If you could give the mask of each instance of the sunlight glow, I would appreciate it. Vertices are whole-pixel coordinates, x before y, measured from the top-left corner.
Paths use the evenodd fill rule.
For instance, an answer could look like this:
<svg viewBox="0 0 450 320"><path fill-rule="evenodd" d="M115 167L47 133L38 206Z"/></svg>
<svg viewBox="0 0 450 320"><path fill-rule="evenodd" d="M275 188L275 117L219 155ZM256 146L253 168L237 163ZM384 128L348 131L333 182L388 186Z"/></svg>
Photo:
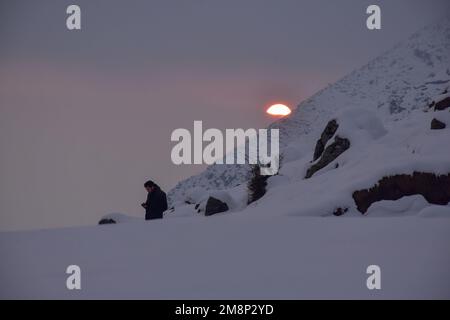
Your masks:
<svg viewBox="0 0 450 320"><path fill-rule="evenodd" d="M266 112L271 115L276 116L286 116L290 114L291 112L290 108L283 104L274 104L268 108Z"/></svg>

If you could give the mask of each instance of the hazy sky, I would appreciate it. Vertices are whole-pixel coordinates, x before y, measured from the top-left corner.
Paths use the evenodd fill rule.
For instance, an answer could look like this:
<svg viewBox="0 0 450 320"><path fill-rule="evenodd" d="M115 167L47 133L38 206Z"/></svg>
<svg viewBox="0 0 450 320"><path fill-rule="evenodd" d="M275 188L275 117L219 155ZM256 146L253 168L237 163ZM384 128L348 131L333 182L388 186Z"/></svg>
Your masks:
<svg viewBox="0 0 450 320"><path fill-rule="evenodd" d="M193 128L193 120L203 120L204 127L229 128L264 128L271 120L264 115L264 108L271 102L283 101L293 106L322 88L367 62L423 26L449 13L450 0L416 0L376 1L354 0L232 0L64 1L58 0L48 1L0 0L0 230L10 230L96 224L102 215L112 212L122 212L137 216L144 216L139 204L145 199L144 181L151 177L167 191L178 181L202 170L201 166L174 166L170 159L170 133L177 128ZM370 31L365 28L366 9L369 4L380 4L382 11L382 31ZM77 3L82 9L82 31L66 30L66 6Z"/></svg>

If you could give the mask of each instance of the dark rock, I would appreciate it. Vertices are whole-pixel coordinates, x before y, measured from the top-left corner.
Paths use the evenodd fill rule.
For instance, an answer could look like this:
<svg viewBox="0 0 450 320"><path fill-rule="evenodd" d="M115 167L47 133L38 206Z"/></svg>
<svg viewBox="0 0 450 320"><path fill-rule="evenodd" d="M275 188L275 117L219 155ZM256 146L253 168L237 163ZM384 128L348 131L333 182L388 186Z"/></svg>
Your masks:
<svg viewBox="0 0 450 320"><path fill-rule="evenodd" d="M315 161L321 156L328 141L333 137L337 130L339 126L336 120L330 120L321 135L320 139L317 141L314 153L314 156L313 161Z"/></svg>
<svg viewBox="0 0 450 320"><path fill-rule="evenodd" d="M337 208L333 213L334 216L341 216L345 213L348 212L348 208L343 208L345 209L339 208Z"/></svg>
<svg viewBox="0 0 450 320"><path fill-rule="evenodd" d="M450 97L447 97L440 101L435 102L434 107L436 112L437 111L441 111L446 109L450 107Z"/></svg>
<svg viewBox="0 0 450 320"><path fill-rule="evenodd" d="M224 212L229 210L228 205L225 203L213 197L209 197L206 204L205 212L205 216L210 216L219 213Z"/></svg>
<svg viewBox="0 0 450 320"><path fill-rule="evenodd" d="M116 221L112 219L101 219L98 224L100 225L109 224L116 224Z"/></svg>
<svg viewBox="0 0 450 320"><path fill-rule="evenodd" d="M439 130L444 129L446 128L446 124L434 118L431 123L431 129L434 130Z"/></svg>
<svg viewBox="0 0 450 320"><path fill-rule="evenodd" d="M397 200L405 196L422 195L429 203L439 205L447 205L450 201L450 174L444 175L437 175L433 173L415 172L411 175L397 175L385 177L380 180L372 187L368 189L353 192L353 198L359 211L364 214L373 203L384 200Z"/></svg>
<svg viewBox="0 0 450 320"><path fill-rule="evenodd" d="M321 157L318 162L311 166L307 171L305 178L307 179L311 177L314 173L323 168L333 161L350 147L350 140L336 136L334 142L325 149Z"/></svg>

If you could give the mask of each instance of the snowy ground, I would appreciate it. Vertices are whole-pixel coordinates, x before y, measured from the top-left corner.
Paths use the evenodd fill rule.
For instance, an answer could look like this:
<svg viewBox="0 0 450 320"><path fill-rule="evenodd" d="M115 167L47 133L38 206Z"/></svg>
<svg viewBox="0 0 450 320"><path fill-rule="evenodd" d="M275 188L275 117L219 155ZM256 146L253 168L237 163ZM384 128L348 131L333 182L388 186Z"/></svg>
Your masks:
<svg viewBox="0 0 450 320"><path fill-rule="evenodd" d="M214 217L191 217L144 223L130 223L80 228L8 233L0 233L0 298L178 298L185 299L211 298L293 299L302 298L361 298L365 299L394 298L450 298L450 258L448 247L450 240L450 219L409 217L395 218L313 218L305 217L249 218L249 216L222 215ZM71 263L81 266L82 290L67 291L65 270ZM370 291L366 287L366 267L373 264L381 266L381 290Z"/></svg>

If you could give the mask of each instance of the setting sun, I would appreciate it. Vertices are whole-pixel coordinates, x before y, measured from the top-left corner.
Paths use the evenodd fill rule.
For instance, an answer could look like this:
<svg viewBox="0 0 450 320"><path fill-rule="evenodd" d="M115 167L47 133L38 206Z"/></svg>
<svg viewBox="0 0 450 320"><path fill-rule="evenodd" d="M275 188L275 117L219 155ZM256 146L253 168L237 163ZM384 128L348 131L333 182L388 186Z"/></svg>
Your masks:
<svg viewBox="0 0 450 320"><path fill-rule="evenodd" d="M271 115L274 116L286 116L290 114L291 112L290 108L287 106L283 104L274 104L268 108L266 112Z"/></svg>

